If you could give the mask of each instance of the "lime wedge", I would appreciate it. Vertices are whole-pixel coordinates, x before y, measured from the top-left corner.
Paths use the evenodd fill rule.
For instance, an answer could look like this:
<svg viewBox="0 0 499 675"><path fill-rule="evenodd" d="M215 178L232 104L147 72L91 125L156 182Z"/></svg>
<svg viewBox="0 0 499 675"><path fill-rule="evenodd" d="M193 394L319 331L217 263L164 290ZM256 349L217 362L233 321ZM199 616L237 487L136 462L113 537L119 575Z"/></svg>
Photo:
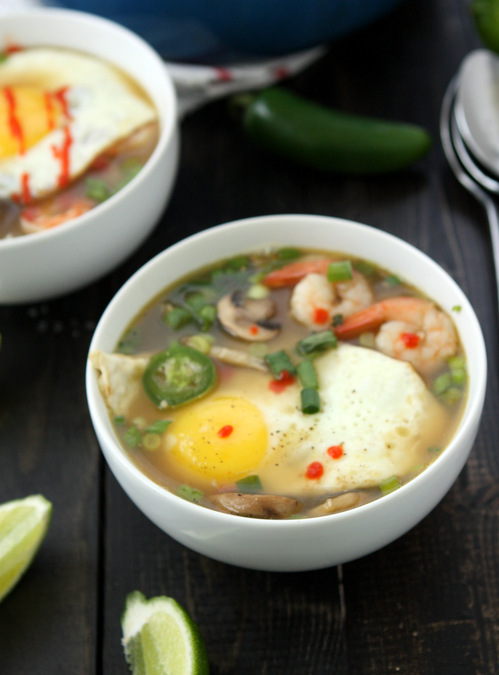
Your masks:
<svg viewBox="0 0 499 675"><path fill-rule="evenodd" d="M209 669L207 653L199 629L184 608L176 601L170 597L160 596L147 600L145 596L137 590L127 595L125 607L122 617L123 643L126 659L133 675L208 675Z"/></svg>
<svg viewBox="0 0 499 675"><path fill-rule="evenodd" d="M47 532L50 521L52 506L50 502L40 495L33 495L22 499L10 501L0 505L0 602L19 580L32 561Z"/></svg>

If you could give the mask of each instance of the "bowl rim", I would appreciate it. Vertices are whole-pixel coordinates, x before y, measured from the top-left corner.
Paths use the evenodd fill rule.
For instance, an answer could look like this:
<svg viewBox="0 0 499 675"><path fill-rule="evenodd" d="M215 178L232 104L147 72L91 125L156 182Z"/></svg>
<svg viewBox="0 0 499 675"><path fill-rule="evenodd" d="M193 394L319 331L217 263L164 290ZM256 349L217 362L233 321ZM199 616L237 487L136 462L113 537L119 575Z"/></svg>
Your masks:
<svg viewBox="0 0 499 675"><path fill-rule="evenodd" d="M107 213L119 200L124 198L131 192L135 192L155 169L164 154L168 149L176 133L178 117L178 100L174 83L162 58L149 43L136 33L112 20L80 10L52 7L35 7L35 8L11 10L2 17L2 28L7 22L23 24L27 20L40 23L40 30L43 31L43 22L51 22L55 20L60 22L85 23L89 26L100 26L110 32L122 36L142 50L151 63L155 63L163 77L157 79L158 83L162 81L164 86L162 93L168 100L168 109L172 113L162 116L160 110L158 115L160 130L158 141L151 155L138 174L128 183L108 199L91 210L64 223L64 227L56 227L31 234L16 237L0 238L0 251L18 249L53 239L69 236L73 231L83 227L97 216L105 218ZM87 53L91 56L97 56L89 43ZM140 80L138 84L151 96ZM78 52L86 49L77 47ZM134 80L139 79L133 75Z"/></svg>
<svg viewBox="0 0 499 675"><path fill-rule="evenodd" d="M470 333L476 341L473 352L475 397L469 396L458 428L441 454L422 472L396 490L377 499L349 510L319 517L278 520L253 519L205 508L180 497L158 483L144 473L125 452L111 431L110 419L102 419L99 410L100 391L96 382L95 371L88 358L85 377L87 401L92 422L100 444L103 438L107 448L100 447L107 460L107 453L139 484L162 499L190 513L198 520L209 520L215 524L235 524L249 531L264 529L301 528L307 523L306 528L328 528L332 522L354 520L358 515L389 508L392 502L396 503L405 496L419 490L420 485L436 474L442 473L458 451L461 438L473 433L473 429L478 426L484 405L487 381L487 357L484 337L475 312L464 292L449 274L434 260L421 250L401 238L372 226L348 219L322 215L293 213L250 217L228 222L208 228L180 240L157 254L136 271L121 287L112 298L100 317L89 346L88 354L98 347L107 323L123 300L136 285L166 258L170 257L193 243L202 243L206 239L231 230L251 226L257 223L286 222L304 219L356 228L359 234L366 233L392 243L431 267L445 282L462 306L467 319ZM471 446L458 470L461 471L471 451ZM122 329L133 320L136 314L130 313L128 320ZM257 250L257 246L243 247L241 251ZM435 501L434 506L447 493L448 487ZM162 286L149 301L161 294ZM324 250L333 250L327 245ZM141 306L148 304L146 299Z"/></svg>

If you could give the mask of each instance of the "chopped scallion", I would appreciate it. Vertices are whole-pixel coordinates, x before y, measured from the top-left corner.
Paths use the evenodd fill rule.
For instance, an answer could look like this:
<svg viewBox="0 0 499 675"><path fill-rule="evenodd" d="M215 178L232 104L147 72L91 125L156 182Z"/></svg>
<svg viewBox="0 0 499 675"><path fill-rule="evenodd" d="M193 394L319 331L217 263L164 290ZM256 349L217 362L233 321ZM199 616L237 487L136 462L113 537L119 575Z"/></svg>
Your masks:
<svg viewBox="0 0 499 675"><path fill-rule="evenodd" d="M114 422L116 426L124 426L126 422L125 417L124 415L119 415L114 417Z"/></svg>
<svg viewBox="0 0 499 675"><path fill-rule="evenodd" d="M151 451L156 450L160 447L161 441L160 434L156 433L146 433L143 438L142 444L145 450Z"/></svg>
<svg viewBox="0 0 499 675"><path fill-rule="evenodd" d="M435 379L433 383L433 391L436 396L440 396L444 392L451 386L451 376L449 372L444 372Z"/></svg>
<svg viewBox="0 0 499 675"><path fill-rule="evenodd" d="M184 307L171 305L171 306L166 307L163 315L163 319L168 326L174 330L177 330L188 324L192 319L192 313Z"/></svg>
<svg viewBox="0 0 499 675"><path fill-rule="evenodd" d="M284 350L279 350L281 351L271 353L264 356L265 361L269 367L274 378L278 380L280 375L284 370L294 375L296 372L296 367L293 363L288 355Z"/></svg>
<svg viewBox="0 0 499 675"><path fill-rule="evenodd" d="M393 475L383 481L379 485L379 489L383 494L387 494L397 489L401 486L399 478L395 475Z"/></svg>
<svg viewBox="0 0 499 675"><path fill-rule="evenodd" d="M337 347L337 339L332 330L326 330L318 333L314 333L299 341L296 347L299 354L304 355L309 354L315 351L323 350L329 348Z"/></svg>
<svg viewBox="0 0 499 675"><path fill-rule="evenodd" d="M260 479L258 475L250 475L241 479L236 482L237 489L241 492L254 492L261 491L263 487Z"/></svg>
<svg viewBox="0 0 499 675"><path fill-rule="evenodd" d="M133 426L130 426L127 430L124 436L125 442L132 447L138 446L142 441L143 436L140 430Z"/></svg>
<svg viewBox="0 0 499 675"><path fill-rule="evenodd" d="M85 181L85 194L88 198L93 200L99 203L103 202L111 196L111 192L109 188L105 182L101 179L89 177Z"/></svg>
<svg viewBox="0 0 499 675"><path fill-rule="evenodd" d="M349 280L353 278L352 265L348 259L344 261L337 261L329 263L327 271L327 277L328 281L332 282L336 282Z"/></svg>
<svg viewBox="0 0 499 675"><path fill-rule="evenodd" d="M189 501L195 502L199 502L203 498L204 494L201 490L197 489L185 484L181 484L177 491L178 496Z"/></svg>
<svg viewBox="0 0 499 675"><path fill-rule="evenodd" d="M319 385L317 375L314 364L311 360L306 359L297 364L297 370L301 385L304 389L309 388L318 389Z"/></svg>
<svg viewBox="0 0 499 675"><path fill-rule="evenodd" d="M305 388L301 390L301 409L304 414L314 414L320 411L320 398L317 389L311 388Z"/></svg>
<svg viewBox="0 0 499 675"><path fill-rule="evenodd" d="M401 284L400 278L395 275L389 275L385 277L384 281L387 285L392 286L397 286Z"/></svg>
<svg viewBox="0 0 499 675"><path fill-rule="evenodd" d="M290 260L294 259L299 258L301 254L299 250L295 248L289 247L288 247L277 250L277 258L280 260Z"/></svg>
<svg viewBox="0 0 499 675"><path fill-rule="evenodd" d="M161 434L166 430L171 423L171 420L157 420L150 425L145 429L146 433L150 433Z"/></svg>

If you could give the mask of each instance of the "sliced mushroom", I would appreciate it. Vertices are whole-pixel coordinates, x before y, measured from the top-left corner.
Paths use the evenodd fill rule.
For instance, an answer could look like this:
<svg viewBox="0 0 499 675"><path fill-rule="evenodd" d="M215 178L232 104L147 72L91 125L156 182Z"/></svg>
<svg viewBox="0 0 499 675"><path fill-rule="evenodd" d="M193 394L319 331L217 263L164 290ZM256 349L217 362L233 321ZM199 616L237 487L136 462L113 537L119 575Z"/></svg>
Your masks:
<svg viewBox="0 0 499 675"><path fill-rule="evenodd" d="M323 502L309 512L309 516L321 516L348 510L363 503L365 500L360 492L350 491L352 492L345 492L328 498Z"/></svg>
<svg viewBox="0 0 499 675"><path fill-rule="evenodd" d="M248 298L240 291L236 290L232 293L226 295L220 299L217 305L218 318L226 331L232 335L248 341L267 341L275 337L280 329L280 324L269 320L276 314L276 304L269 298L254 299Z"/></svg>
<svg viewBox="0 0 499 675"><path fill-rule="evenodd" d="M268 372L268 368L266 365L264 360L249 353L244 351L217 345L213 345L210 350L210 355L223 362L232 365L242 367L246 367L264 372Z"/></svg>
<svg viewBox="0 0 499 675"><path fill-rule="evenodd" d="M247 517L269 519L283 519L299 512L302 506L300 502L291 498L278 495L256 494L251 494L232 492L227 492L211 496L210 500L222 510L233 514Z"/></svg>

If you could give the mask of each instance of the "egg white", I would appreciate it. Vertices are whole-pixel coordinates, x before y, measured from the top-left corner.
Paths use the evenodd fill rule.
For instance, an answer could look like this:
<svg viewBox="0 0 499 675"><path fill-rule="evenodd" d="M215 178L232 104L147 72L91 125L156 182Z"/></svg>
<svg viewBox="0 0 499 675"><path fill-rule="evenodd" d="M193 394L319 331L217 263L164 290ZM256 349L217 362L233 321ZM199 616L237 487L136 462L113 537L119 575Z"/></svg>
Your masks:
<svg viewBox="0 0 499 675"><path fill-rule="evenodd" d="M69 152L69 173L71 179L82 174L96 157L113 144L141 126L156 119L154 107L143 97L139 96L136 89L129 80L109 64L85 54L46 48L35 48L13 53L0 66L0 88L18 85L28 85L38 87L45 91L56 91L63 87L68 87L66 98L70 117L66 125L69 129L71 140ZM56 191L61 170L61 163L54 155L54 149L63 147L66 136L62 127L50 132L24 153L0 160L0 198L8 198L21 193L21 181L24 174L29 175L29 190L33 198L39 198Z"/></svg>

